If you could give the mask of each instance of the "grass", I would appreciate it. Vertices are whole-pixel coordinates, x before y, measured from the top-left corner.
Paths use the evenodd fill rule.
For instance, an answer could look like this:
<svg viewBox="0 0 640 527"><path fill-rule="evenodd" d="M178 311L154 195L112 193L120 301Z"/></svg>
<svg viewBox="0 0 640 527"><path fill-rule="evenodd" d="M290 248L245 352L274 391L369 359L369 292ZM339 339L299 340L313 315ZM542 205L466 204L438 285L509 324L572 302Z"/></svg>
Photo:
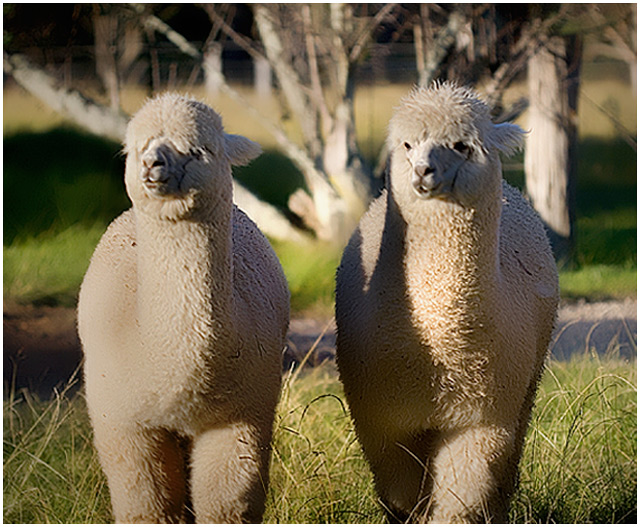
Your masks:
<svg viewBox="0 0 640 527"><path fill-rule="evenodd" d="M37 302L72 305L90 256L89 246L95 245L97 232L129 205L122 180L124 162L119 145L84 135L18 89L4 89L4 220L3 224L4 272L3 298L20 303ZM591 300L628 297L637 295L637 159L631 148L616 136L610 120L602 114L601 107L635 134L636 98L627 83L609 76L603 79L599 68L584 72L579 111L580 135L577 200L576 251L572 265L561 271L561 294L566 298L585 298ZM280 207L285 207L290 194L303 185L302 177L290 161L276 150L273 138L236 102L222 96L210 102L220 109L228 131L247 135L263 144L266 152L248 167L239 167L235 173L237 178L260 197ZM332 311L334 273L339 260L339 251L323 244L297 247L284 243L274 243L291 287L293 313L327 314ZM382 84L358 87L355 100L355 122L359 145L366 158L374 160L383 141L387 122L393 107L409 87L401 85ZM127 112L134 112L145 98L144 90L123 91L123 106ZM278 117L277 103L273 100L259 103L266 114ZM507 100L514 100L523 93L524 85L516 84L508 91ZM509 182L522 185L521 169L506 174ZM249 89L241 88L249 99L256 97ZM517 167L521 160L510 160L511 166ZM194 95L206 97L197 87ZM288 120L283 126L294 126Z"/></svg>
<svg viewBox="0 0 640 527"><path fill-rule="evenodd" d="M79 394L69 399L64 391L51 401L45 402L32 397L28 392L23 392L20 397L10 394L3 402L3 523L102 523L110 520L108 490L95 451L92 446L92 435L83 398Z"/></svg>
<svg viewBox="0 0 640 527"><path fill-rule="evenodd" d="M547 371L541 384L522 461L520 489L512 505L511 518L518 523L637 523L637 389L636 364L626 364L618 360L604 360L582 356L565 363L554 363Z"/></svg>
<svg viewBox="0 0 640 527"><path fill-rule="evenodd" d="M17 240L12 244L4 247L3 256L3 281L5 298L16 299L22 303L28 303L73 306L76 301L77 293L91 256L104 230L104 226L99 223L91 226L76 225L52 234L45 232L33 237L27 237Z"/></svg>
<svg viewBox="0 0 640 527"><path fill-rule="evenodd" d="M352 427L341 386L334 373L325 368L319 368L301 377L295 373L286 378L275 427L270 489L264 521L270 523L303 524L314 523L380 523L384 518L377 504L371 475L363 458Z"/></svg>
<svg viewBox="0 0 640 527"><path fill-rule="evenodd" d="M637 522L637 366L614 357L598 358L583 354L566 363L550 362L542 381L522 460L520 488L513 500L510 520L517 523L594 523ZM333 370L323 367L304 373L287 374L276 420L271 473L271 483L264 521L270 523L379 523L384 519L373 488L372 477L361 454L345 404L342 388ZM111 521L107 486L91 443L91 432L82 393L69 397L64 392L51 401L39 401L27 393L5 397L3 412L4 436L3 519L5 523L103 523Z"/></svg>
<svg viewBox="0 0 640 527"><path fill-rule="evenodd" d="M305 245L299 245L288 242L273 242L274 248L279 258L288 281L291 297L291 312L301 315L305 314L325 316L333 314L335 278L335 273L340 260L341 250L326 243L312 243Z"/></svg>

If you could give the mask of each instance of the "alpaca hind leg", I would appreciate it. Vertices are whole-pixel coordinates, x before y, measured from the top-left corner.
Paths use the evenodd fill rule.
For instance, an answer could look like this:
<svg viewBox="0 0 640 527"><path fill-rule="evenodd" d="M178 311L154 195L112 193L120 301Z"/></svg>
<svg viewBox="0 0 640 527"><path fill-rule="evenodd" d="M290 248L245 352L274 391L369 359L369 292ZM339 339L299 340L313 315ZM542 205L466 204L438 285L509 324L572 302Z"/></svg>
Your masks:
<svg viewBox="0 0 640 527"><path fill-rule="evenodd" d="M185 458L177 437L165 430L134 427L121 428L106 426L94 427L95 442L103 468L108 480L113 511L117 523L163 523L184 522L184 509L187 491Z"/></svg>
<svg viewBox="0 0 640 527"><path fill-rule="evenodd" d="M416 437L410 436L394 439L377 434L360 437L364 452L374 476L376 490L382 502L389 521L394 523L409 521L414 521L427 506L431 489L431 482L428 476L427 466L433 431L427 431Z"/></svg>
<svg viewBox="0 0 640 527"><path fill-rule="evenodd" d="M268 484L268 472L271 432L261 434L255 428L245 424L235 424L208 430L195 438L192 452L191 467L191 478L192 498L196 521L200 523L261 523Z"/></svg>
<svg viewBox="0 0 640 527"><path fill-rule="evenodd" d="M437 445L429 469L433 481L432 502L424 519L432 523L505 523L508 516L510 479L514 473L510 465L513 461L513 433L504 428L488 426L442 433Z"/></svg>

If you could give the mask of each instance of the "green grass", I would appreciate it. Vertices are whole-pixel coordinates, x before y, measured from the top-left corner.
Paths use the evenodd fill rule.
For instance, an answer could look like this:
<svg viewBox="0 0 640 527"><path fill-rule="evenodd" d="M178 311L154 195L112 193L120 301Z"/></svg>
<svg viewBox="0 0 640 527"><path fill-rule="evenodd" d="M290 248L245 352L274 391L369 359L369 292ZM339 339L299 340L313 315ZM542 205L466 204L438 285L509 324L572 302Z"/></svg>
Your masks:
<svg viewBox="0 0 640 527"><path fill-rule="evenodd" d="M587 266L574 270L564 270L559 273L560 290L564 299L582 299L586 298L591 301L606 300L635 296L637 281L637 270L635 266L626 268L622 266L597 264Z"/></svg>
<svg viewBox="0 0 640 527"><path fill-rule="evenodd" d="M291 309L293 313L325 316L333 314L335 278L335 273L340 260L341 250L326 243L319 242L300 245L289 242L273 242L274 248L279 258L288 281L291 297Z"/></svg>
<svg viewBox="0 0 640 527"><path fill-rule="evenodd" d="M92 435L83 398L78 395L68 398L65 391L50 402L41 401L24 392L20 398L11 394L3 402L3 523L103 523L110 520L108 489L92 444Z"/></svg>
<svg viewBox="0 0 640 527"><path fill-rule="evenodd" d="M619 360L600 360L583 356L566 363L553 363L543 377L522 461L520 489L512 505L511 518L518 523L630 523L635 524L637 519L637 387L636 364L626 364Z"/></svg>
<svg viewBox="0 0 640 527"><path fill-rule="evenodd" d="M326 368L319 368L301 377L296 374L286 377L275 427L270 489L264 523L306 524L311 523L380 523L383 519L383 514L377 504L372 478L357 442L345 403L342 388L335 375Z"/></svg>
<svg viewBox="0 0 640 527"><path fill-rule="evenodd" d="M600 358L583 355L565 363L551 362L542 380L522 459L520 487L513 501L510 520L519 523L596 523L635 522L637 515L637 365L612 357ZM378 523L384 520L373 489L372 477L361 454L346 407L341 386L334 372L326 367L306 373L286 376L275 425L270 487L264 521L271 523ZM112 521L107 488L91 443L91 433L82 393L69 397L64 393L51 401L38 401L25 392L20 398L10 393L3 407L4 441L3 518L5 523L102 523Z"/></svg>
<svg viewBox="0 0 640 527"><path fill-rule="evenodd" d="M76 301L77 293L91 256L104 230L104 226L100 223L88 228L79 224L53 234L43 233L36 236L17 240L12 244L3 248L3 275L4 297L27 303L73 306Z"/></svg>
<svg viewBox="0 0 640 527"><path fill-rule="evenodd" d="M129 205L122 182L124 162L119 145L88 136L72 128L62 128L48 113L34 110L35 106L16 90L5 91L4 184L3 247L4 251L3 294L5 299L20 303L37 302L68 305L73 303L99 231ZM576 248L572 264L560 270L561 294L566 298L585 298L591 300L628 297L637 295L637 156L625 142L598 133L598 115L585 101L581 114L591 116L588 130L581 123L577 191ZM323 244L298 247L285 243L274 243L292 290L292 312L324 315L332 312L334 277L340 251ZM254 121L243 117L242 108L221 104L231 131L247 134L265 144L266 153L246 167L238 167L235 176L257 195L280 207L285 207L290 193L304 185L301 175L287 158L277 152L258 128L244 129ZM365 155L373 160L382 141L389 112L405 90L401 85L360 87L356 103L356 121L360 144ZM603 103L621 91L609 92L612 83L599 84L592 80L585 87L591 99ZM508 181L522 185L521 157L509 161L517 169L507 172ZM134 110L142 98L142 93L126 91L129 110ZM627 99L620 101L620 118L630 119ZM633 132L635 128L630 120L627 125ZM59 127L46 127L46 121Z"/></svg>

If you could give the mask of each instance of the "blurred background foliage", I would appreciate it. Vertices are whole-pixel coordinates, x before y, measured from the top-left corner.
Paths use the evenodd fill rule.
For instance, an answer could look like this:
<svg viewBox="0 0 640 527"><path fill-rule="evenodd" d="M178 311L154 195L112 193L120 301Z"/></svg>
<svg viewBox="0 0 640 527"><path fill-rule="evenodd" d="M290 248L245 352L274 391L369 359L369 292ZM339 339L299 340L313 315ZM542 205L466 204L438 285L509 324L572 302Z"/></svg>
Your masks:
<svg viewBox="0 0 640 527"><path fill-rule="evenodd" d="M3 229L4 299L9 301L72 305L91 253L108 222L130 205L123 185L124 159L118 143L87 134L16 85L10 77L5 76L3 95L4 201ZM596 41L585 46L578 110L578 162L575 254L560 276L563 297L599 299L635 296L637 269L637 154L635 149L637 100L626 63L599 53ZM62 76L68 74L89 94L106 101L108 96L95 78L93 30L85 5L48 5L33 9L24 6L4 4L4 50L28 52ZM290 195L306 185L302 173L283 152L267 129L243 106L223 93L211 94L205 90L201 76L187 86L182 81L195 66L164 40L157 43L163 89L179 89L206 100L221 113L227 131L245 135L261 143L266 153L248 166L234 169L234 176L256 195L286 213ZM358 148L367 163L375 164L384 142L386 126L394 106L416 80L412 43L405 37L382 43L372 47L359 66L354 98L354 120ZM294 312L331 314L333 298L333 276L340 257L340 249L322 242L312 242L304 246L273 240L291 285ZM286 115L280 115L276 92L260 100L253 87L246 53L232 45L223 53L225 77L242 93L288 127L296 127ZM155 14L196 40L205 41L212 22L196 6L158 8ZM120 106L131 114L149 93L148 80L121 87ZM523 156L505 160L505 178L523 189ZM527 93L524 75L517 76L503 96L504 106ZM251 26L243 27L242 5L233 21L237 31L251 34ZM519 116L517 122L527 129L527 112ZM130 78L149 74L131 69Z"/></svg>

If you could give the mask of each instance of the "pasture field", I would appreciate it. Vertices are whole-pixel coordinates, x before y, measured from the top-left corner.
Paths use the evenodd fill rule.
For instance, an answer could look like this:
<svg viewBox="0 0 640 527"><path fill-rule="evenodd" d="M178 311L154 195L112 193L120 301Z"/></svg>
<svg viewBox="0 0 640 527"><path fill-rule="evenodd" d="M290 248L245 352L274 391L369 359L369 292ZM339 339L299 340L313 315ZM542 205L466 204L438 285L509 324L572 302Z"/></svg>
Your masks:
<svg viewBox="0 0 640 527"><path fill-rule="evenodd" d="M4 154L3 297L17 302L73 305L80 282L100 233L117 214L129 206L123 183L124 162L120 145L83 134L24 91L16 87L4 89ZM571 264L561 271L561 289L564 297L595 300L636 296L637 273L636 153L617 135L614 121L635 135L636 131L636 99L626 82L614 78L600 79L586 75L580 98L579 178L577 188L576 251ZM249 166L236 169L234 175L261 198L284 208L290 194L305 183L293 164L278 151L273 139L254 117L233 100L221 96L211 102L221 113L228 131L244 134L261 143L266 152ZM293 310L326 314L332 311L334 274L341 251L319 243L299 248L286 243L274 243L291 285ZM386 84L360 87L356 92L355 117L359 144L364 156L373 163L384 140L386 126L393 107L410 86ZM505 178L514 185L522 187L522 156L505 162ZM141 89L123 91L123 108L134 113L146 96ZM267 116L278 116L275 100L260 103L261 109ZM506 95L507 102L524 94L524 85L516 84ZM248 88L242 89L249 100L256 98ZM192 92L197 96L206 97L199 87ZM526 128L525 115L519 123ZM282 125L293 126L288 120Z"/></svg>
<svg viewBox="0 0 640 527"><path fill-rule="evenodd" d="M637 523L637 364L624 362L614 355L599 359L584 354L568 362L550 362L544 374L526 443L521 468L520 488L513 499L510 520L519 523ZM385 518L373 489L372 479L355 436L340 384L331 364L308 371L286 374L276 421L270 487L264 521L270 523L381 523ZM3 519L5 523L103 523L111 521L107 486L91 443L92 437L82 392L71 395L64 391L51 401L41 401L26 393L12 393L3 400L3 477Z"/></svg>
<svg viewBox="0 0 640 527"><path fill-rule="evenodd" d="M18 89L4 89L4 151L3 298L12 302L73 306L92 251L109 221L129 205L122 180L124 164L119 145L87 136ZM511 520L520 523L637 523L637 364L614 355L607 357L580 355L568 362L550 362L543 378L521 465L520 487L512 503ZM334 366L328 365L286 375L276 422L271 478L265 521L272 523L380 523L385 518L373 490L372 479L357 442ZM608 79L585 81L580 110L580 150L575 254L572 263L560 272L561 293L565 299L584 298L589 300L634 297L637 293L637 155L620 137L604 109L635 136L636 99L625 82ZM51 400L40 400L28 392L15 392L5 386L3 405L3 519L5 523L102 523L111 521L108 491L95 454L83 396L70 387ZM341 250L322 244L298 245L273 242L290 284L293 314L330 316L333 309L334 276ZM256 194L282 207L290 193L304 183L292 163L278 152L270 135L235 103L223 98L214 102L230 132L243 134L261 143L266 153L248 167L242 167L234 174ZM357 89L356 124L361 151L373 162L382 143L391 109L409 87L385 85ZM521 157L508 162L505 177L514 184L522 186ZM145 97L141 91L129 90L123 96L125 111L134 111ZM263 111L277 116L276 103L266 103ZM516 86L510 96L515 99L523 88Z"/></svg>

